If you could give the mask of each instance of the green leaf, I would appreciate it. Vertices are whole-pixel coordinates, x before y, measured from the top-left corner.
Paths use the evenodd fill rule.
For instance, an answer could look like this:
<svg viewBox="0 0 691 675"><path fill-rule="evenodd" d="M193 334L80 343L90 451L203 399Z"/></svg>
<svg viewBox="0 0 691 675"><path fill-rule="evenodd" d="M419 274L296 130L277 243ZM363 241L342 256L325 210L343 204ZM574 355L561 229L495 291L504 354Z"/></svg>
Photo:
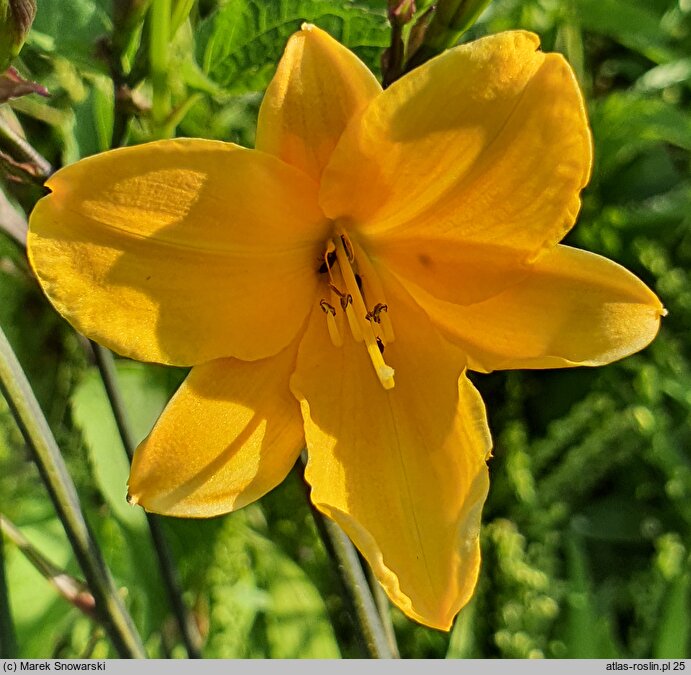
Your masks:
<svg viewBox="0 0 691 675"><path fill-rule="evenodd" d="M98 520L98 536L106 557L119 583L127 587L135 617L145 636L159 629L169 610L168 601L161 581L158 563L155 557L144 511L140 508L130 506L126 500L126 487L129 474L129 464L100 375L93 367L84 377L73 394L71 404L74 421L81 430L86 443L93 476L114 518ZM179 371L123 360L116 361L118 380L136 442L144 438L167 402Z"/></svg>
<svg viewBox="0 0 691 675"><path fill-rule="evenodd" d="M597 165L600 177L608 176L630 161L643 150L656 144L665 143L687 150L691 150L691 118L677 107L663 100L633 93L615 93L593 106L591 120L597 147Z"/></svg>
<svg viewBox="0 0 691 675"><path fill-rule="evenodd" d="M381 2L377 10L362 3L321 0L281 0L277 2L263 2L259 0L234 0L223 6L203 23L200 29L198 43L199 60L210 77L229 92L239 94L254 91L262 91L268 83L290 35L299 29L303 22L312 22L325 30L345 45L354 50L373 70L378 68L379 53L389 42L389 27L384 13L385 3Z"/></svg>
<svg viewBox="0 0 691 675"><path fill-rule="evenodd" d="M107 34L112 28L109 12L111 4L109 0L50 0L40 0L33 28L34 32L41 33L52 38L52 47L56 53L84 66L106 70L106 62L100 63L97 57L98 51L97 40Z"/></svg>
<svg viewBox="0 0 691 675"><path fill-rule="evenodd" d="M457 618L453 630L451 634L446 658L451 659L474 658L476 650L476 642L475 627L477 602L474 598L470 603L463 608Z"/></svg>
<svg viewBox="0 0 691 675"><path fill-rule="evenodd" d="M679 577L669 586L663 605L663 613L660 621L659 630L654 646L653 658L661 659L680 659L688 657L688 647L691 634L691 622L688 611L691 586L688 572Z"/></svg>
<svg viewBox="0 0 691 675"><path fill-rule="evenodd" d="M670 41L661 28L661 16L655 13L645 3L636 3L629 0L576 0L579 21L584 29L610 37L657 63L662 63L673 60L680 55L670 45Z"/></svg>
<svg viewBox="0 0 691 675"><path fill-rule="evenodd" d="M691 81L691 57L676 60L653 68L638 79L635 85L635 89L642 92L651 92L664 89L671 86L682 83Z"/></svg>
<svg viewBox="0 0 691 675"><path fill-rule="evenodd" d="M265 616L266 632L270 658L338 658L340 654L326 611L323 601L315 587L301 568L275 546L257 536L255 542L257 578L269 594L269 602Z"/></svg>
<svg viewBox="0 0 691 675"><path fill-rule="evenodd" d="M71 403L74 419L84 436L97 485L116 518L122 523L138 529L145 526L144 511L131 507L126 501L126 486L129 473L129 464L101 378L96 369L91 369L74 392ZM170 396L170 386L167 374L161 369L130 361L117 361L118 379L137 441L141 441L151 428Z"/></svg>
<svg viewBox="0 0 691 675"><path fill-rule="evenodd" d="M46 658L50 656L50 645L56 644L56 638L66 631L65 621L76 618L78 611L62 598L50 584L20 552L8 543L6 547L7 561L7 577L10 590L10 601L17 634L19 652L23 658ZM56 565L74 572L76 568L70 546L60 521L52 515L49 519L20 527L22 532L31 542L38 549Z"/></svg>
<svg viewBox="0 0 691 675"><path fill-rule="evenodd" d="M76 141L79 147L79 153L81 158L108 150L110 146L113 124L113 84L109 78L102 76L94 76L86 98L75 104L73 108L75 116L74 133Z"/></svg>
<svg viewBox="0 0 691 675"><path fill-rule="evenodd" d="M607 617L603 616L592 591L592 587L586 554L582 541L578 535L572 534L568 537L566 549L569 580L570 581L566 614L567 619L565 641L568 652L566 658L614 658L618 656Z"/></svg>

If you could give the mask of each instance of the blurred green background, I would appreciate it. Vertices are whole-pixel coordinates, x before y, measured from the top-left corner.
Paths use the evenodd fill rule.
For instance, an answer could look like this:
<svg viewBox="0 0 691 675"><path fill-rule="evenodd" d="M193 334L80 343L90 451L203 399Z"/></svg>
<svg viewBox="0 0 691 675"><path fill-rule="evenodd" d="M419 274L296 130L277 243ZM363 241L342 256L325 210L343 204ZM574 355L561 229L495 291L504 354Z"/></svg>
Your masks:
<svg viewBox="0 0 691 675"><path fill-rule="evenodd" d="M562 51L574 66L586 95L595 141L595 169L578 224L565 241L612 258L637 274L656 291L669 311L656 342L640 354L605 368L501 373L472 377L486 401L495 443L482 537L484 561L477 593L449 635L419 626L391 610L402 657L589 657L686 657L690 656L691 411L691 285L688 278L691 253L691 0L494 0L462 40L515 27L537 31L545 51ZM298 475L294 475L258 504L212 522L165 521L188 601L203 634L205 657L355 657L363 655L337 578L314 527ZM91 525L151 655L185 656L164 596L143 514L124 503L127 464L100 378L77 335L53 312L30 274L21 245L0 229L0 322L28 375L70 467ZM305 20L318 24L359 54L376 73L390 37L385 0L230 0L223 2L178 0L164 73L167 99L154 105L146 67L136 88L120 87L118 109L132 116L128 144L171 134L217 138L252 146L258 105L288 36ZM125 45L114 44L111 0L39 0L35 23L15 67L50 90L49 99L30 94L0 107L3 123L20 131L56 167L108 148L115 124L113 80L142 67L136 48L146 48L149 25ZM5 543L6 571L19 655L34 658L114 655L100 629L58 595L10 542ZM35 467L4 400L0 396L0 508L45 555L77 576L80 571ZM118 359L119 378L140 439L145 434L185 373ZM0 223L24 216L41 193L36 184L8 161L1 141ZM113 70L113 49L118 50L119 66Z"/></svg>

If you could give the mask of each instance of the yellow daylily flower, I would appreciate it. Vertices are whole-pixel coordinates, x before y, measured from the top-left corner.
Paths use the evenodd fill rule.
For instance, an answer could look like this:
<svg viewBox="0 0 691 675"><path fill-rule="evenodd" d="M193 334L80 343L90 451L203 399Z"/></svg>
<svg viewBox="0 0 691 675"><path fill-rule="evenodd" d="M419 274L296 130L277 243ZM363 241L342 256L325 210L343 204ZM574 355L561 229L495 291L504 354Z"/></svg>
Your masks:
<svg viewBox="0 0 691 675"><path fill-rule="evenodd" d="M178 516L211 517L251 503L283 480L306 444L308 455L306 474L315 506L340 524L366 557L392 601L409 616L426 625L446 629L472 594L478 574L480 513L488 490L487 460L492 446L483 404L465 369L540 368L604 364L644 348L656 335L663 306L641 281L613 262L557 243L574 223L591 165L591 141L582 97L570 67L560 55L541 53L536 35L510 31L449 50L383 90L359 59L321 30L307 24L291 38L259 112L256 151L207 140L176 139L102 153L60 170L47 183L52 192L33 211L28 242L31 264L52 303L79 331L121 354L142 360L194 367L135 456L129 486L131 499L151 511Z"/></svg>

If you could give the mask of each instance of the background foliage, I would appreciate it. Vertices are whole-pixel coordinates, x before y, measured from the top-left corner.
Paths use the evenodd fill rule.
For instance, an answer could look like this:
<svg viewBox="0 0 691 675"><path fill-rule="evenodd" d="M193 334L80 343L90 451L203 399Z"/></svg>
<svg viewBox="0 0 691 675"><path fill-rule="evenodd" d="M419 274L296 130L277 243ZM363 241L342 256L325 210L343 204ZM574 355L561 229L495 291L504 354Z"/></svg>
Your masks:
<svg viewBox="0 0 691 675"><path fill-rule="evenodd" d="M413 624L395 610L393 618L402 657L688 657L690 653L691 411L691 287L688 270L691 259L691 2L687 0L495 0L463 39L516 27L539 32L544 51L563 51L576 69L587 97L595 140L596 166L578 225L566 241L619 261L646 281L670 310L657 340L645 352L605 368L492 374L473 378L487 403L495 441L491 490L484 517L484 564L477 594L448 635ZM209 657L350 657L362 655L339 583L316 533L299 478L294 475L260 503L223 518L201 522L166 520L165 527ZM183 655L156 568L143 514L124 503L127 464L102 385L81 340L50 308L29 272L21 246L0 231L0 321L27 372L70 467L87 514L148 650L155 655ZM149 140L167 132L231 140L251 147L259 102L288 36L305 20L318 24L354 50L376 71L390 35L384 0L238 0L219 2L199 0L181 19L167 53L166 100L152 105L152 84L145 71L138 86L125 92L135 112L129 143ZM16 66L26 76L48 87L51 97L25 96L1 107L0 114L56 167L108 148L117 118L105 36L112 32L110 0L39 0L35 24ZM5 542L6 572L19 652L22 657L113 655L99 628L59 595L9 542ZM5 402L0 397L0 508L52 562L80 575L67 540ZM118 374L139 438L143 437L185 373L118 360ZM22 181L4 180L0 223L30 208L39 192ZM139 67L136 42L121 49L126 69Z"/></svg>

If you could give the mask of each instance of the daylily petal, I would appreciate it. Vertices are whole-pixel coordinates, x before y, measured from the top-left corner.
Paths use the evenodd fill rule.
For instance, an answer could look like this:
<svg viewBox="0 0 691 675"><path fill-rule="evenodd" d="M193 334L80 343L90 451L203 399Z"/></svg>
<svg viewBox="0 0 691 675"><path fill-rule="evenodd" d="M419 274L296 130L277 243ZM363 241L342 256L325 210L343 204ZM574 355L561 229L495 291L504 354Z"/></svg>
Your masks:
<svg viewBox="0 0 691 675"><path fill-rule="evenodd" d="M406 75L377 97L344 133L323 176L320 202L326 214L372 239L436 240L469 242L513 251L522 261L534 258L542 249L556 244L573 224L579 208L579 192L590 176L591 140L581 93L569 64L560 55L541 53L537 36L524 32L510 32L492 36L452 49Z"/></svg>
<svg viewBox="0 0 691 675"><path fill-rule="evenodd" d="M536 261L529 275L517 285L486 301L468 306L460 306L438 300L411 284L403 282L437 325L467 352L471 369L487 372L499 369L568 367L580 365L595 366L606 364L641 350L654 339L665 311L658 298L643 282L618 264L595 254L560 245Z"/></svg>
<svg viewBox="0 0 691 675"><path fill-rule="evenodd" d="M28 242L30 261L44 289L57 310L82 333L120 353L141 360L189 365L231 355L252 361L276 353L293 339L308 313L318 275L314 274L325 222L316 204L315 185L302 173L265 154L224 143L191 139L176 139L122 149L88 158L56 173L46 184L53 192L38 203L31 217Z"/></svg>
<svg viewBox="0 0 691 675"><path fill-rule="evenodd" d="M393 602L410 616L427 625L448 630L456 613L469 599L476 583L480 557L478 541L481 510L488 488L486 459L491 445L483 403L463 372L463 357L435 331L427 317L406 298L405 293L387 285L387 294L396 340L385 348L386 361L396 370L395 388L386 391L376 376L362 343L356 343L348 334L341 348L331 345L323 314L318 309L312 316L300 349L291 388L301 402L309 459L306 472L314 505L342 526L366 558Z"/></svg>
<svg viewBox="0 0 691 675"><path fill-rule="evenodd" d="M411 238L385 237L365 241L364 245L372 259L380 266L389 269L402 279L411 281L435 297L452 303L465 305L485 300L517 284L530 272L531 266L517 255L515 249L508 247L479 245L473 242L465 242L436 237L420 236ZM360 242L365 238L352 236Z"/></svg>
<svg viewBox="0 0 691 675"><path fill-rule="evenodd" d="M190 517L209 517L235 510L259 498L282 481L293 466L304 445L304 435L300 410L288 387L289 377L295 363L297 346L296 342L276 355L259 361L245 362L234 359L222 359L194 367L166 408L150 434L137 449L132 466L129 487L130 499L150 511L168 515Z"/></svg>
<svg viewBox="0 0 691 675"><path fill-rule="evenodd" d="M374 76L358 58L324 31L312 25L304 24L301 30L290 38L275 75L267 90L260 110L257 128L256 148L275 155L319 180L337 142L350 119L359 112L382 90Z"/></svg>

